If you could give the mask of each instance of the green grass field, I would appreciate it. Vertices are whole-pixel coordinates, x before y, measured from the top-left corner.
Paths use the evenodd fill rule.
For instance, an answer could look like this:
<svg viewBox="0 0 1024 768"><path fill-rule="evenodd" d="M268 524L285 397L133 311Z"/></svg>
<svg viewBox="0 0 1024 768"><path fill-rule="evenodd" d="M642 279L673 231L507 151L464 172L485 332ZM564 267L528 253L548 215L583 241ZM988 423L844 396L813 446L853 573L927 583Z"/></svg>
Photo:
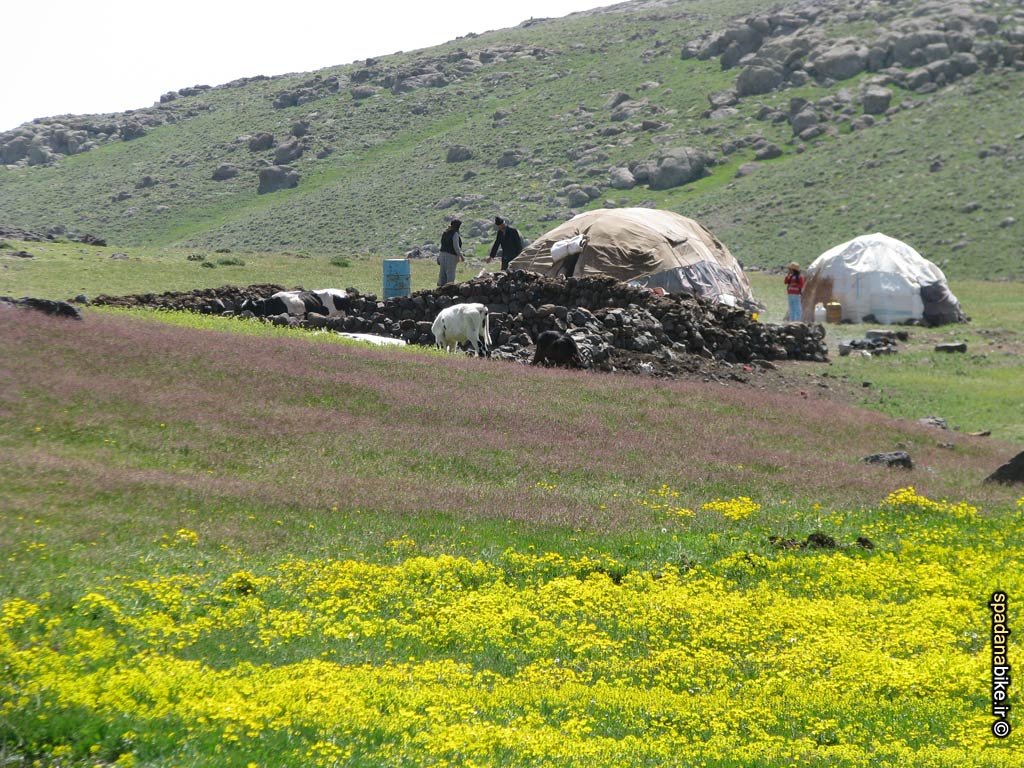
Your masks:
<svg viewBox="0 0 1024 768"><path fill-rule="evenodd" d="M990 704L989 594L1020 595L1022 491L979 482L1017 449L1006 438L944 433L826 399L776 395L734 387L535 369L420 350L385 350L228 318L87 309L82 324L20 312L0 314L0 396L3 530L0 534L0 754L9 765L83 766L666 765L1022 765L1012 739L995 739ZM916 362L930 353L907 352L911 376L890 359L864 360L886 401L919 398L935 378L964 376L964 359L936 358L926 376ZM141 253L134 287L147 269L153 289L213 271L184 260ZM961 393L965 419L993 393L1009 401L1013 382L992 377L995 362ZM1013 335L1013 286L977 286L991 323ZM299 264L313 280L331 276L327 259L231 254L273 270ZM918 468L910 472L866 467L860 455L909 444ZM352 282L376 281L377 260L351 261ZM93 279L124 264L103 260ZM776 278L754 277L767 296Z"/></svg>

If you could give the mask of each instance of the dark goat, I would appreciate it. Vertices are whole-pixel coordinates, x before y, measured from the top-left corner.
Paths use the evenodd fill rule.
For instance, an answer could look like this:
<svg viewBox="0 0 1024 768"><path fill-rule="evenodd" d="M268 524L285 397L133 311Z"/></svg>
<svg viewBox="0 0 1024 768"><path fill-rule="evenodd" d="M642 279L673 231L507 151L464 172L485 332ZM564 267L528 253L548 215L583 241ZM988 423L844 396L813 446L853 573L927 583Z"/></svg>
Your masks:
<svg viewBox="0 0 1024 768"><path fill-rule="evenodd" d="M541 333L538 337L536 343L536 352L531 364L535 365L539 363L570 367L583 367L583 360L575 340L569 335L558 331L550 330Z"/></svg>

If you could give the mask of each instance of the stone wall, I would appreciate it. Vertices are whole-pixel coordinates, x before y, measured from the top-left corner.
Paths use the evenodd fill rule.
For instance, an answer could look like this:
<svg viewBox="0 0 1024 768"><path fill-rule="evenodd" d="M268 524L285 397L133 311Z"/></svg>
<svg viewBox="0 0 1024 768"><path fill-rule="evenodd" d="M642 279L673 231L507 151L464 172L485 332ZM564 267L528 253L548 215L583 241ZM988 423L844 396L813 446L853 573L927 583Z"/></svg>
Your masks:
<svg viewBox="0 0 1024 768"><path fill-rule="evenodd" d="M590 367L611 371L627 352L664 364L699 358L736 363L793 359L827 361L824 326L799 324L772 325L756 321L748 311L717 305L685 295L657 296L609 278L551 279L520 270L509 273L490 273L466 282L417 292L409 296L384 299L349 288L347 303L338 317L311 315L305 318L278 316L266 319L276 324L353 333L367 333L404 339L409 344L434 345L431 324L442 308L458 303L477 302L489 306L493 358L523 360L533 356L533 340L544 330L560 330L573 335ZM229 286L195 291L118 297L99 296L91 303L110 306L141 306L235 315L244 299L270 296L282 287L274 285L257 285L242 289Z"/></svg>

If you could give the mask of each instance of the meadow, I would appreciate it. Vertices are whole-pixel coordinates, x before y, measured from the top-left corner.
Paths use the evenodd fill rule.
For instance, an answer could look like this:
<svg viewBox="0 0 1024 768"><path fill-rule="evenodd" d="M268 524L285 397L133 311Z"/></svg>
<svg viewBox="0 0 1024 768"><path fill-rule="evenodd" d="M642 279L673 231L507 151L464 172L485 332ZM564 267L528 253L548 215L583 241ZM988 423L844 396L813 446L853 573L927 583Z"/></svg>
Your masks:
<svg viewBox="0 0 1024 768"><path fill-rule="evenodd" d="M1020 442L936 430L815 393L803 397L733 386L530 368L421 350L379 349L227 318L87 309L80 324L26 312L0 313L0 508L0 759L10 766L266 766L1021 765L1016 733L1002 740L992 734L989 596L998 589L1009 595L1011 624L1021 584L1023 491L980 483ZM288 257L285 265L320 265L301 279L322 282L336 269L348 269L353 284L377 278L378 259L335 268L327 259ZM861 455L909 445L917 467L910 472L863 465ZM218 286L230 268L204 269L182 258L174 269L195 269ZM1010 299L988 303L996 324L1019 310ZM74 289L96 293L104 283L97 278ZM12 281L0 293L32 294Z"/></svg>
<svg viewBox="0 0 1024 768"><path fill-rule="evenodd" d="M896 356L837 356L837 343L866 329L829 325L830 363L788 363L747 385L541 369L416 349L382 349L238 319L84 307L82 322L0 310L0 766L43 768L697 767L1021 767L1018 675L1011 675L1008 717L994 712L993 595L1007 595L1011 666L1018 667L1024 552L1024 488L983 484L985 476L1024 448L1021 221L1022 71L989 67L927 93L893 88L893 110L863 130L842 119L813 141L797 140L785 114L796 99L853 101L873 74L760 94L712 118L709 97L735 86L738 70L680 55L684 45L755 14L786 11L763 0L686 0L530 23L368 61L211 89L134 114L161 116L158 128L38 167L0 169L0 225L107 237L110 247L0 240L0 295L63 299L267 283L381 291L382 261L433 241L451 215L462 217L470 259L457 273L461 281L482 270L498 213L532 239L580 209L651 204L704 222L746 266L767 323L783 319L782 276L768 272L866 232L882 231L911 243L945 270L972 323L943 329L914 328ZM647 161L676 146L709 153L709 176L669 190L611 188L608 169ZM259 195L257 173L277 152L249 148L257 132L303 139L299 187ZM842 9L824 35L871 43L879 28L869 7ZM432 66L469 67L448 85L405 91L386 82ZM913 455L913 471L865 465L863 455L900 449ZM291 107L276 101L333 76L345 86ZM428 259L411 261L413 289L432 287L438 268ZM932 6L883 3L907 23L923 23ZM630 122L613 116L619 92L646 104ZM1003 18L1007 37L1014 5L1000 0L983 11ZM584 206L569 206L570 184L595 188ZM939 341L967 341L967 355L935 353ZM455 143L472 149L472 161L446 162ZM375 94L358 99L351 86L368 77ZM949 431L918 424L927 415L947 419ZM212 178L225 162L240 170L232 179ZM755 162L762 141L781 154Z"/></svg>

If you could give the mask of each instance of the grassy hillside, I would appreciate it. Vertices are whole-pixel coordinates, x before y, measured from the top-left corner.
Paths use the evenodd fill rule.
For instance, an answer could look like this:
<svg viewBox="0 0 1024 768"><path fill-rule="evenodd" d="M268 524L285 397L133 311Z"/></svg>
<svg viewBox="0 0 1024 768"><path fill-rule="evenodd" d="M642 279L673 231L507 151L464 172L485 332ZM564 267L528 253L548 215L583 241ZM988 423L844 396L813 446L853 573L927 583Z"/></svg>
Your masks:
<svg viewBox="0 0 1024 768"><path fill-rule="evenodd" d="M862 131L837 122L835 134L795 141L790 124L757 118L764 108L786 109L794 96L814 101L846 92L856 94L869 75L742 98L731 116L708 118L709 95L735 87L738 68L723 69L717 59L681 58L683 45L774 6L759 0L688 0L674 3L632 3L462 39L430 50L398 54L312 73L257 81L194 93L134 116L168 121L129 141L109 141L49 165L0 169L0 224L42 230L57 226L100 235L121 246L186 246L270 251L301 250L323 254L394 256L435 240L447 216L460 215L472 246L482 252L494 214L510 215L528 238L537 236L578 210L606 205L653 204L705 221L746 264L771 266L796 257L805 261L837 242L874 230L905 239L957 278L1021 275L1020 237L1024 73L1005 66L977 73L925 94L894 87L895 112ZM710 177L671 190L611 188L609 168L641 162L674 147L692 147L713 156ZM305 152L289 164L302 176L297 188L257 195L257 170L274 161L275 150L250 151L248 139L261 131L273 133L275 145L289 140L298 123ZM756 137L780 147L782 156L758 162L758 171L737 178L737 171L753 159ZM643 104L632 118L617 120L608 99L621 91ZM870 36L871 24L833 22L824 34ZM593 188L591 202L571 204L565 190L571 183ZM465 162L446 162L452 145L466 146L474 156ZM297 106L275 108L275 100L290 92L310 99ZM213 171L226 162L238 168L236 177L214 182ZM890 12L912 20L913 3L900 3Z"/></svg>
<svg viewBox="0 0 1024 768"><path fill-rule="evenodd" d="M830 402L729 387L538 369L420 351L368 349L260 325L207 317L178 318L179 326L139 313L88 312L81 324L27 312L0 312L0 394L3 526L0 530L0 756L10 765L293 766L472 763L483 766L596 766L697 764L901 766L920 763L1019 766L1011 741L992 737L989 707L991 591L1020 594L1020 491L977 484L1012 449L1004 442L944 434ZM911 472L862 465L861 454L912 442L919 466Z"/></svg>

